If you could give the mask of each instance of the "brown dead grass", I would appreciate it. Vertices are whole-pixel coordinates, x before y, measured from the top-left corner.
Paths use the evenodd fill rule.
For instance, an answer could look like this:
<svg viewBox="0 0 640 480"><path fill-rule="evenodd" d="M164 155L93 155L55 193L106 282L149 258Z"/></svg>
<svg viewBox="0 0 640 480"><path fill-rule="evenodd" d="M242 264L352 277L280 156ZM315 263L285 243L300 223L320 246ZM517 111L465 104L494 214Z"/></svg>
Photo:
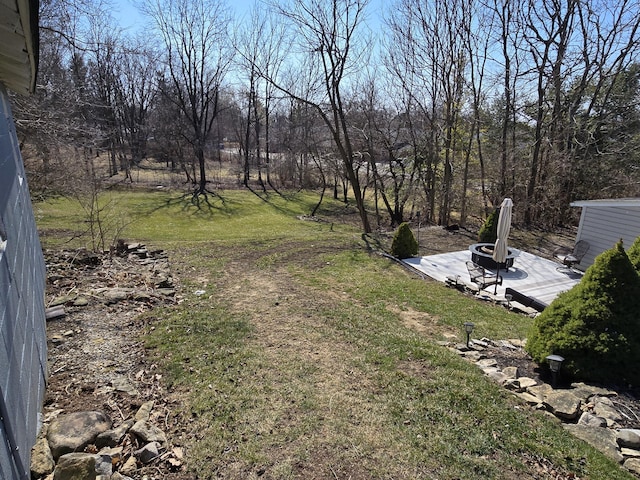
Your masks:
<svg viewBox="0 0 640 480"><path fill-rule="evenodd" d="M405 307L401 308L395 305L387 305L388 310L399 316L404 326L430 338L445 338L450 340L454 340L458 338L456 333L442 325L438 325L438 318L424 312L417 311L409 307Z"/></svg>
<svg viewBox="0 0 640 480"><path fill-rule="evenodd" d="M380 463L389 461L375 453L388 445L383 434L386 428L379 419L384 418L374 397L378 388L374 372L365 372L354 366L361 354L356 347L325 334L329 326L321 324L314 312L320 309L333 308L346 299L337 295L318 295L306 285L303 290L295 279L284 267L269 271L247 268L248 263L227 267L223 288L226 298L238 313L251 313L254 333L252 337L253 349L262 352L261 381L269 386L268 411L255 411L257 417L248 419L252 429L263 435L274 435L278 439L272 446L262 450L261 454L268 463L269 478L287 478L304 472L305 478L340 478L369 479L368 471L375 471ZM246 465L228 465L230 478L251 478Z"/></svg>

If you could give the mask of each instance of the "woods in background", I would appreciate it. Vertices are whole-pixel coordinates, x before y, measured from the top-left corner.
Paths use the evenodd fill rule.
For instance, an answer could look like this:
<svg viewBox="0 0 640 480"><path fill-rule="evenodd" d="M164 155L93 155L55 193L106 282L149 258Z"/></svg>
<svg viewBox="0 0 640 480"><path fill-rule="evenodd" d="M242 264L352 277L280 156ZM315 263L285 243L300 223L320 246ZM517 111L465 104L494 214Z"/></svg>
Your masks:
<svg viewBox="0 0 640 480"><path fill-rule="evenodd" d="M132 171L145 165L180 173L196 196L214 192L223 182L211 180L210 169L230 173L236 185L266 190L313 188L357 204L364 232L378 225L396 225L413 218L436 224L465 223L470 215L485 215L507 195L514 200L516 222L549 226L571 221L571 200L638 195L640 177L639 0L454 0L450 1L398 0L383 6L369 0L277 0L257 4L248 15L236 19L230 6L214 0L146 0L139 5L148 24L134 31L119 29L106 4L85 0L41 0L39 85L34 97L14 97L14 110L32 185L44 193L64 193L118 175L132 183Z"/></svg>

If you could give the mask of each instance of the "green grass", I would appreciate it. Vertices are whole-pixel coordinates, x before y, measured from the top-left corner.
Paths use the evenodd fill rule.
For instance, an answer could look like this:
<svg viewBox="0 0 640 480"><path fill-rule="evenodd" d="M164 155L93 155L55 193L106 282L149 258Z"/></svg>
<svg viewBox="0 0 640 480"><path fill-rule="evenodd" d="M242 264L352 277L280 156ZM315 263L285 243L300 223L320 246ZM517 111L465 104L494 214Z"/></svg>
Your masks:
<svg viewBox="0 0 640 480"><path fill-rule="evenodd" d="M162 366L168 387L183 399L181 415L186 437L186 460L190 475L199 478L360 478L525 479L544 478L540 464L590 479L633 478L604 456L567 434L557 423L517 402L510 394L487 380L477 369L435 342L447 334L463 339L462 322L474 321L477 335L496 339L525 337L532 320L501 308L483 303L434 282L421 281L396 264L368 249L344 205L328 201L320 213L323 222L301 221L297 217L310 211L317 198L304 192L285 199L271 194L266 202L249 192L229 192L198 209L189 200L164 193L114 193L118 207L129 220L125 237L167 249L185 301L145 314L151 328L144 337L152 360ZM34 205L45 246L59 246L62 236L82 230L83 218L72 201L60 199ZM205 295L194 295L195 289L205 289Z"/></svg>
<svg viewBox="0 0 640 480"><path fill-rule="evenodd" d="M292 228L299 223L295 216L308 213L317 199L313 195L301 193L284 198L274 194L259 197L246 192L230 191L218 196L209 196L208 204L202 200L199 206L192 201L192 197L167 193L127 192L105 192L102 196L102 204L110 203L120 214L124 227L123 236L156 243L195 242L208 241L214 239L218 242L251 242L257 244L267 241L286 238L290 233L308 236L321 229L330 229L329 225L320 225L308 221L303 228ZM70 233L81 235L87 231L87 216L82 210L78 201L72 198L56 198L34 204L34 208L38 225L44 231L64 228ZM91 244L85 235L73 243L77 245L84 241L84 247Z"/></svg>

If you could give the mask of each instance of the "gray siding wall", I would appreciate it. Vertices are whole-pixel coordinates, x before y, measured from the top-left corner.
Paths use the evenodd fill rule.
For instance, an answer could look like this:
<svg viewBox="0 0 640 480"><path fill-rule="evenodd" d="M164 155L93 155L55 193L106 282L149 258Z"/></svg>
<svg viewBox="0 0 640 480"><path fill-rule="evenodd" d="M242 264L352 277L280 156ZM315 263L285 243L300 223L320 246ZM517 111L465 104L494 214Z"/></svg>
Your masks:
<svg viewBox="0 0 640 480"><path fill-rule="evenodd" d="M4 88L0 83L0 479L30 479L30 451L36 439L46 383L46 330L44 305L45 267L36 227L25 174L7 95Z"/></svg>
<svg viewBox="0 0 640 480"><path fill-rule="evenodd" d="M576 241L583 239L589 242L590 248L580 264L581 268L585 269L593 263L596 256L606 250L610 249L622 238L625 249L628 249L640 234L640 207L628 206L613 207L609 206L583 206L579 229Z"/></svg>

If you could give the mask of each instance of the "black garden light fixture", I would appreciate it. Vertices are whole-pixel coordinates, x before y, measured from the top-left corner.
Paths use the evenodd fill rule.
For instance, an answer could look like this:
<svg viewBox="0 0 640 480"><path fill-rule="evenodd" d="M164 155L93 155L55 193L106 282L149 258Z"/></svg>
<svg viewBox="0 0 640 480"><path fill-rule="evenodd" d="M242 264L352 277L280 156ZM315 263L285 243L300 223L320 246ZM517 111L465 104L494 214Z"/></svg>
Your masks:
<svg viewBox="0 0 640 480"><path fill-rule="evenodd" d="M475 326L474 323L470 322L465 322L464 325L465 331L467 336L466 345L468 349L470 342L470 336L473 331Z"/></svg>
<svg viewBox="0 0 640 480"><path fill-rule="evenodd" d="M557 384L557 379L562 363L565 359L561 356L557 355L550 355L546 357L552 376L552 387L555 388Z"/></svg>
<svg viewBox="0 0 640 480"><path fill-rule="evenodd" d="M513 295L511 294L505 294L505 299L507 304L507 308L510 309L512 308L511 302L513 298Z"/></svg>

